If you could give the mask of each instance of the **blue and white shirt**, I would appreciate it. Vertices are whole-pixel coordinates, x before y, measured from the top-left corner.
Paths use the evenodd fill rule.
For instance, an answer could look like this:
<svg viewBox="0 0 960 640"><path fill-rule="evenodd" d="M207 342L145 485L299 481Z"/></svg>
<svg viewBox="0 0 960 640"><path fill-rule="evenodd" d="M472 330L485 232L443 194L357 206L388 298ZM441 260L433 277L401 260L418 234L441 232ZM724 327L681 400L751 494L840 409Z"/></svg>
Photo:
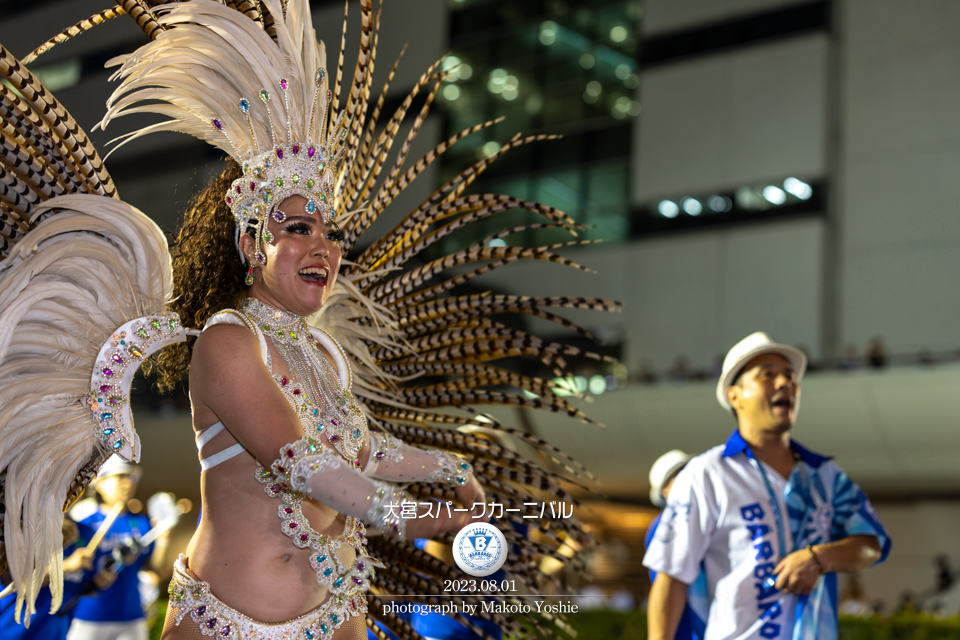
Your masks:
<svg viewBox="0 0 960 640"><path fill-rule="evenodd" d="M775 639L780 640L832 640L838 636L836 574L825 574L808 597L785 594L773 587L773 570L782 558L799 549L860 534L876 536L882 549L881 562L889 553L890 539L863 492L831 459L814 453L794 442L790 443L798 459L788 480L756 458L737 430L721 445L691 460L676 478L657 531L647 548L643 564L653 571L662 572L690 585L704 571L710 601L705 640Z"/></svg>
<svg viewBox="0 0 960 640"><path fill-rule="evenodd" d="M154 547L152 542L130 566L119 565L115 567L118 573L116 580L110 587L93 595L82 597L76 608L75 618L91 622L127 622L144 618L144 613L140 598L138 572L149 559ZM108 555L116 548L129 543L135 538L139 539L151 529L150 521L147 517L124 512L116 519L97 549ZM82 523L96 530L106 517L104 511L99 510L83 519ZM95 565L98 571L103 569L106 556Z"/></svg>
<svg viewBox="0 0 960 640"><path fill-rule="evenodd" d="M694 582L688 586L687 601L676 632L673 640L703 640L705 632L706 619L709 611L709 599L705 573L701 570ZM663 515L662 511L650 524L645 535L645 546L649 549ZM650 569L649 574L651 584L655 581L657 572Z"/></svg>

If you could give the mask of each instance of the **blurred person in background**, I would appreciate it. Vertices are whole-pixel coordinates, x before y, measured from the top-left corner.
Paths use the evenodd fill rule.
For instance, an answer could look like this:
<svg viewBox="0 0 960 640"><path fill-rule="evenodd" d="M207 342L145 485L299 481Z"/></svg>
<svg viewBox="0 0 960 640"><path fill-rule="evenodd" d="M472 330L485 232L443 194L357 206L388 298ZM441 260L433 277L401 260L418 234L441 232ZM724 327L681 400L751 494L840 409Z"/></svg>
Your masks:
<svg viewBox="0 0 960 640"><path fill-rule="evenodd" d="M882 369L887 365L888 359L886 347L882 338L878 336L873 339L868 347L867 358L870 367L877 369Z"/></svg>
<svg viewBox="0 0 960 640"><path fill-rule="evenodd" d="M850 576L845 593L840 597L838 610L840 614L853 617L869 617L873 615L873 611L866 597L858 575L855 574Z"/></svg>
<svg viewBox="0 0 960 640"><path fill-rule="evenodd" d="M693 456L675 448L664 454L655 461L649 472L650 492L650 499L654 506L664 508L676 477ZM674 636L675 640L703 639L709 599L706 598L706 584L705 575L701 572L687 594L687 603L683 611ZM649 548L656 534L663 512L661 512L651 523L645 535L645 547ZM649 570L651 585L655 582L657 574L655 570ZM694 600L694 607L691 606L690 600Z"/></svg>
<svg viewBox="0 0 960 640"><path fill-rule="evenodd" d="M98 570L112 565L118 574L113 585L103 591L81 598L77 606L68 636L68 640L147 640L148 628L140 596L138 572L149 561L155 571L164 571L163 559L169 537L164 533L153 543L143 546L139 540L151 530L151 521L144 515L130 513L126 506L135 496L141 473L141 467L126 462L114 454L101 468L93 485L103 504L85 512L82 508L73 512L81 524L97 530L115 504L122 504L122 510L107 532L99 546L105 553L98 563Z"/></svg>
<svg viewBox="0 0 960 640"><path fill-rule="evenodd" d="M832 639L838 636L836 571L857 572L885 559L890 549L889 537L862 491L827 457L809 451L790 438L800 401L800 382L806 367L806 357L799 349L775 343L766 333L755 332L734 346L726 356L715 396L723 408L732 412L739 425L726 442L691 460L676 478L657 531L645 555L644 565L658 573L651 590L648 608L649 640L672 640L687 602L688 586L704 571L711 601L705 634L706 639Z"/></svg>
<svg viewBox="0 0 960 640"><path fill-rule="evenodd" d="M75 522L65 515L63 522L63 603L55 613L50 613L52 594L48 584L42 586L36 601L36 612L29 617L29 624L23 619L17 622L15 614L16 593L0 599L0 640L65 640L71 623L75 606L82 594L108 588L116 578L116 572L111 569L102 569L98 571L95 567L106 554L97 547L86 548L96 532L89 527ZM8 583L9 574L5 572L1 578L4 585Z"/></svg>

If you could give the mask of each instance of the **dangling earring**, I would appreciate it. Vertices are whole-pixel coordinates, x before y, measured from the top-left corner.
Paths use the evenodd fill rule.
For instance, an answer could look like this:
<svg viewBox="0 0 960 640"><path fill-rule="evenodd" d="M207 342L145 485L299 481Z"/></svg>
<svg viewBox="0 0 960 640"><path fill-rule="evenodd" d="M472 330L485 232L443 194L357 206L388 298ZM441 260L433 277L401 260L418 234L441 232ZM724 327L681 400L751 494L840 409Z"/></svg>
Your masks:
<svg viewBox="0 0 960 640"><path fill-rule="evenodd" d="M253 285L254 281L254 268L252 264L251 264L246 275L245 279L245 283L248 287Z"/></svg>

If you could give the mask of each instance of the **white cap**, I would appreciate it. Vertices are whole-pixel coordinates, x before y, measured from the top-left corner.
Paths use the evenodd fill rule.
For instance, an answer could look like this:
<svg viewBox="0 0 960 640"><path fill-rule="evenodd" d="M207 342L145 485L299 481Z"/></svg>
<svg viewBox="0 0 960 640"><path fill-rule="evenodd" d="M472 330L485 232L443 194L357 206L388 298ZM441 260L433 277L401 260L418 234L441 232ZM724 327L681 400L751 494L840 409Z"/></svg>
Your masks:
<svg viewBox="0 0 960 640"><path fill-rule="evenodd" d="M773 353L782 356L790 363L797 375L798 382L803 376L807 365L807 357L802 351L794 347L775 343L765 332L755 332L737 343L727 354L724 360L721 376L717 384L716 393L717 400L724 409L732 410L726 395L726 389L733 384L735 378L745 364L757 356L769 353Z"/></svg>
<svg viewBox="0 0 960 640"><path fill-rule="evenodd" d="M116 475L133 474L140 475L142 471L140 466L127 462L117 455L113 454L107 460L100 469L96 477L97 480L107 477Z"/></svg>
<svg viewBox="0 0 960 640"><path fill-rule="evenodd" d="M662 492L663 488L672 477L684 467L693 456L677 449L668 452L659 457L652 466L649 473L650 488L650 500L655 506L664 507L665 501Z"/></svg>

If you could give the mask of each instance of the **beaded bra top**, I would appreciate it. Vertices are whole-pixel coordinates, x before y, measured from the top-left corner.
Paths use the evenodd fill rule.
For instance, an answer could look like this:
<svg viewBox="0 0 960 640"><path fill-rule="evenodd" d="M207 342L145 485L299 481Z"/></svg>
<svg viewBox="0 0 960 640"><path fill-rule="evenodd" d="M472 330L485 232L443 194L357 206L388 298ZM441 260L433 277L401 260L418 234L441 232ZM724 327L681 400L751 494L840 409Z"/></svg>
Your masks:
<svg viewBox="0 0 960 640"><path fill-rule="evenodd" d="M368 429L366 418L349 389L343 385L337 372L323 353L311 330L303 317L273 308L255 298L249 297L244 300L241 313L264 335L270 337L289 370L289 375L277 374L273 376L279 387L297 413L307 437L317 439L326 438L346 460L359 470L359 452L366 441ZM335 340L325 334L339 351L343 361L349 365L342 349Z"/></svg>

